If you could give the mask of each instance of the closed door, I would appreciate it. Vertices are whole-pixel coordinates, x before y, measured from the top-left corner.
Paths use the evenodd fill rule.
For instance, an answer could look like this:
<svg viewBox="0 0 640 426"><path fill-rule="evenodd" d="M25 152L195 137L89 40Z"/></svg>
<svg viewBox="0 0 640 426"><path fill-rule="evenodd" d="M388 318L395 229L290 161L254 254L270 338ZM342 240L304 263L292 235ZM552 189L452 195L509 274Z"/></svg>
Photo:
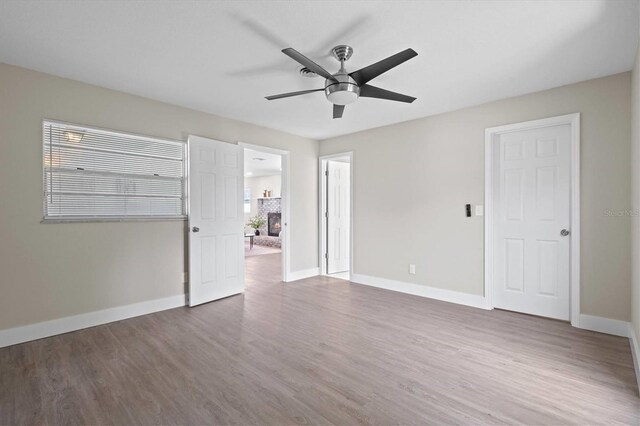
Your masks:
<svg viewBox="0 0 640 426"><path fill-rule="evenodd" d="M189 282L189 305L193 306L243 292L244 288L244 255L243 170L243 150L235 145L191 135L188 140L189 160Z"/></svg>
<svg viewBox="0 0 640 426"><path fill-rule="evenodd" d="M350 163L334 161L327 161L327 270L328 274L349 271L349 266L350 246L349 242L350 234Z"/></svg>
<svg viewBox="0 0 640 426"><path fill-rule="evenodd" d="M552 126L502 134L497 141L499 148L494 151L494 220L494 280L493 293L494 307L536 315L565 320L570 319L570 177L571 129L569 124Z"/></svg>

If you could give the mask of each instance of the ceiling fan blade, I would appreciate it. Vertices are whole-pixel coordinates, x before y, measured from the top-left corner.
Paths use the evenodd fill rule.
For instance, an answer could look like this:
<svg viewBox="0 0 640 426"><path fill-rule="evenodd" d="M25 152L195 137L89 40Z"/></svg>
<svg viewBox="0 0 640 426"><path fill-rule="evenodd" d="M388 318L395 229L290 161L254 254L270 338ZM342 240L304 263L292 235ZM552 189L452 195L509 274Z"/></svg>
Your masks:
<svg viewBox="0 0 640 426"><path fill-rule="evenodd" d="M342 118L342 117L345 107L344 105L338 105L334 104L333 107L333 117L334 119L338 118Z"/></svg>
<svg viewBox="0 0 640 426"><path fill-rule="evenodd" d="M335 80L335 78L327 71L322 67L292 48L286 48L281 51L293 59L317 74L327 79Z"/></svg>
<svg viewBox="0 0 640 426"><path fill-rule="evenodd" d="M362 86L369 81L391 69L418 55L413 49L410 48L405 50L371 65L349 74L358 84Z"/></svg>
<svg viewBox="0 0 640 426"><path fill-rule="evenodd" d="M360 97L365 97L374 98L397 101L402 102L411 103L417 98L390 91L366 84L360 87Z"/></svg>
<svg viewBox="0 0 640 426"><path fill-rule="evenodd" d="M293 92L269 96L266 97L267 100L274 100L289 97L307 94L320 91L324 91L324 89L312 89L314 90L309 90Z"/></svg>

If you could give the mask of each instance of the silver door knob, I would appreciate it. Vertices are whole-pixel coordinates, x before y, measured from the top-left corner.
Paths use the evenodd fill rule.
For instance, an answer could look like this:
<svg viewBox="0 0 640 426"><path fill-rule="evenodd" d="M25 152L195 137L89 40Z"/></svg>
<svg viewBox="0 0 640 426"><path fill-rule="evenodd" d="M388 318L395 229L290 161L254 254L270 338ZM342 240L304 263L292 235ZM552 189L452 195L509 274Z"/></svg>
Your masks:
<svg viewBox="0 0 640 426"><path fill-rule="evenodd" d="M568 236L570 233L570 231L566 229L562 229L560 232L560 235L563 236Z"/></svg>
<svg viewBox="0 0 640 426"><path fill-rule="evenodd" d="M200 229L199 228L194 226L192 229L192 230L194 233L199 232Z"/></svg>

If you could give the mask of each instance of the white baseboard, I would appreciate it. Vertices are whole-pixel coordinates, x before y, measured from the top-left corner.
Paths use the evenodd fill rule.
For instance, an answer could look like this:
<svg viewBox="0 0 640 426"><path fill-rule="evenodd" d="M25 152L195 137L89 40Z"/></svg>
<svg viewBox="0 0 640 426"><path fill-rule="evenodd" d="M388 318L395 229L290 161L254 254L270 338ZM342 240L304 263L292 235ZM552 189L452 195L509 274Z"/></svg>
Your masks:
<svg viewBox="0 0 640 426"><path fill-rule="evenodd" d="M483 309L488 309L486 297L482 296L465 293L422 285L392 280L359 274L351 274L351 281L355 283L396 291L429 298L452 303L475 307Z"/></svg>
<svg viewBox="0 0 640 426"><path fill-rule="evenodd" d="M628 332L630 340L631 349L638 388L640 392L640 348L638 344L638 340L634 329L632 324L629 322Z"/></svg>
<svg viewBox="0 0 640 426"><path fill-rule="evenodd" d="M185 305L185 294L116 307L62 318L3 330L0 330L0 347L4 347L78 330L151 313L178 307Z"/></svg>
<svg viewBox="0 0 640 426"><path fill-rule="evenodd" d="M624 337L630 337L629 332L630 323L625 321L618 320L588 315L584 314L580 314L578 327L583 329Z"/></svg>
<svg viewBox="0 0 640 426"><path fill-rule="evenodd" d="M289 272L288 276L287 277L287 282L297 281L298 280L316 276L319 275L320 272L318 267L314 268L312 268L304 270L296 271Z"/></svg>

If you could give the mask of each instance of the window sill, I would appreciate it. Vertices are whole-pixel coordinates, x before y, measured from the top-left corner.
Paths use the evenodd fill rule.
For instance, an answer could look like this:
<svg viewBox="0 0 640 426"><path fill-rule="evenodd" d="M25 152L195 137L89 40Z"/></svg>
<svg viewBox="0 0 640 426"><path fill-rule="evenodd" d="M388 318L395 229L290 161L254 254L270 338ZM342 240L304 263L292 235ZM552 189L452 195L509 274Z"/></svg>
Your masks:
<svg viewBox="0 0 640 426"><path fill-rule="evenodd" d="M45 224L76 223L89 223L112 222L159 222L166 221L170 222L181 221L187 221L188 217L184 216L185 217L133 217L129 218L113 217L89 217L67 218L43 218L40 223Z"/></svg>

